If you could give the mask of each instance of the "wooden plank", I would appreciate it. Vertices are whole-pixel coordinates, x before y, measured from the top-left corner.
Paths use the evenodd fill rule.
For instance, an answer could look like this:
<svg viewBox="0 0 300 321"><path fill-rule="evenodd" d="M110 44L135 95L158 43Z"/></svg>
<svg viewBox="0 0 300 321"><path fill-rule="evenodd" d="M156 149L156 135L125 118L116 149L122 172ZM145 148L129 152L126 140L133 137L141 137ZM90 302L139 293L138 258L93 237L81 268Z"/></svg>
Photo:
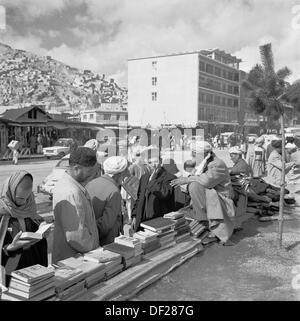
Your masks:
<svg viewBox="0 0 300 321"><path fill-rule="evenodd" d="M149 255L143 259L141 263L126 270L113 278L94 287L88 290L86 294L78 300L85 301L118 300L122 300L129 299L143 289L159 279L204 249L199 239L193 239L180 243L171 248L163 250L153 255L154 256Z"/></svg>

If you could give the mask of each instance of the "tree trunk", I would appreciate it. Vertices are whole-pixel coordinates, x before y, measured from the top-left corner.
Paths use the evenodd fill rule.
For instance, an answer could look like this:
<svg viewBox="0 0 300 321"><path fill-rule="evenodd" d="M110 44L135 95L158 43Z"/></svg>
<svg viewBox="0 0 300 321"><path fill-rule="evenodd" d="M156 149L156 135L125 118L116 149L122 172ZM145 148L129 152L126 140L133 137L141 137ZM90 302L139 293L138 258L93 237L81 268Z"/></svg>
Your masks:
<svg viewBox="0 0 300 321"><path fill-rule="evenodd" d="M281 249L282 245L283 223L284 217L283 218L284 211L284 205L285 185L285 162L286 158L285 145L284 121L284 114L281 114L280 119L281 130L282 142L282 171L281 178L280 195L279 216L278 220L279 224L279 246Z"/></svg>

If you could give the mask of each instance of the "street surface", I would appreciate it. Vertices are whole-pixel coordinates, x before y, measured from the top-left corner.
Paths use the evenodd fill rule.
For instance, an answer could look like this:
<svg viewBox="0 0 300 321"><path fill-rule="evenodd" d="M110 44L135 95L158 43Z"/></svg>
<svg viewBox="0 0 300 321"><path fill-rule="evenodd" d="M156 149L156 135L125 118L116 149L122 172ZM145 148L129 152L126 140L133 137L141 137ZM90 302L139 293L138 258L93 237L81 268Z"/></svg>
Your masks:
<svg viewBox="0 0 300 321"><path fill-rule="evenodd" d="M299 266L298 273L300 273L300 194L296 194L298 203L298 217L284 222L283 248L279 250L277 236L278 222L259 222L255 217L244 223L243 230L235 234L232 239L235 245L227 247L214 244L160 280L139 293L133 300L173 300L177 301L188 300L300 300L300 289L293 289L292 282L297 275L292 273L294 268ZM21 169L26 170L33 174L34 180L34 190L52 170L59 160L49 160L39 159L37 160L21 160L17 166L7 162L0 162L0 184L13 172ZM183 161L189 158L188 151L183 155L179 152L175 152L173 156L180 170L183 165ZM215 153L230 166L232 165L227 150L219 150ZM44 202L49 200L48 196L37 194L37 202ZM51 252L51 237L49 241L49 252Z"/></svg>

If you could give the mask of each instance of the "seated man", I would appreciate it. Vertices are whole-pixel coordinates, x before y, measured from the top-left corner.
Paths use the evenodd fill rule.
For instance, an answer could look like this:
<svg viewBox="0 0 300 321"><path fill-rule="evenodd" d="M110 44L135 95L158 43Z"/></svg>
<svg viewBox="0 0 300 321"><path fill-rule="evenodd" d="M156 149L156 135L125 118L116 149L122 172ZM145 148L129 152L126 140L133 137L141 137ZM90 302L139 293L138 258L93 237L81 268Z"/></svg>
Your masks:
<svg viewBox="0 0 300 321"><path fill-rule="evenodd" d="M212 146L206 142L198 142L193 146L197 164L200 160L204 153L204 159L193 176L187 177L183 177L173 180L170 185L174 187L185 184L189 184L188 189L191 199L192 210L188 215L199 221L208 228L211 232L203 243L208 243L212 241L220 240L224 244L229 244L228 241L232 234L234 229L234 223L229 219L235 215L235 209L232 198L233 194L229 172L224 162L216 157L212 150Z"/></svg>
<svg viewBox="0 0 300 321"><path fill-rule="evenodd" d="M177 177L171 174L161 166L161 163L158 157L154 157L149 160L149 164L152 169L152 174L148 173L142 175L139 186L138 195L132 211L132 229L137 232L141 224L140 223L157 217L161 217L165 214L171 212L175 209L174 191L170 184L171 181Z"/></svg>
<svg viewBox="0 0 300 321"><path fill-rule="evenodd" d="M234 166L233 167L229 169L230 174L233 175L237 175L244 174L248 176L252 176L252 169L242 157L242 151L236 146L231 148L230 148L229 152L230 156L231 159L234 164Z"/></svg>
<svg viewBox="0 0 300 321"><path fill-rule="evenodd" d="M120 189L123 179L128 173L128 162L124 157L118 156L113 156L105 160L103 164L104 175L93 180L87 184L86 188L92 200L93 207L95 214L99 235L99 241L101 246L114 242L115 237L118 237L123 231L122 208L122 199Z"/></svg>

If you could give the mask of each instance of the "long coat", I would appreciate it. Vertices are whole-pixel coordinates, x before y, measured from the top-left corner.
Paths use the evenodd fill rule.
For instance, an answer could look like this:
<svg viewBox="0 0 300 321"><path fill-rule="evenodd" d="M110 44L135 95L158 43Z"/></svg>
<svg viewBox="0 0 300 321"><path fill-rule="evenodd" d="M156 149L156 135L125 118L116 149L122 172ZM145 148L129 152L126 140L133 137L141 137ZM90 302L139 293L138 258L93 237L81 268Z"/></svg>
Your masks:
<svg viewBox="0 0 300 321"><path fill-rule="evenodd" d="M134 205L132 213L132 217L136 217L136 225L135 230L138 230L141 222L152 219L152 218L161 217L165 214L171 212L175 210L174 191L170 184L171 180L176 179L176 176L169 173L161 166L154 175L150 182L149 180L150 176L149 172L141 176L138 192L138 197Z"/></svg>

